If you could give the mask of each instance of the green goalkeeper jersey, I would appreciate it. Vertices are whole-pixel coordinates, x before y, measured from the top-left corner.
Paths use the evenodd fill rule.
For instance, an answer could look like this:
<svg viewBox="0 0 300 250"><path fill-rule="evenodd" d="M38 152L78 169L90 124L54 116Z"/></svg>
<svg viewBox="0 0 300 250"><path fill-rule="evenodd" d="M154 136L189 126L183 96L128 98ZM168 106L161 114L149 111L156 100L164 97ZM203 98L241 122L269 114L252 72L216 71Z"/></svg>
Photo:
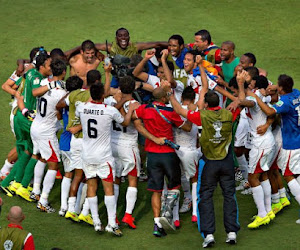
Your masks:
<svg viewBox="0 0 300 250"><path fill-rule="evenodd" d="M41 80L45 78L37 69L31 69L26 73L26 77L25 81L24 83L23 80L22 76L16 83L17 86L21 85L20 87L23 87L23 90L21 94L23 97L24 95L24 101L25 107L29 110L35 110L36 108L36 97L33 96L32 91L35 87L36 88L40 87L40 84ZM24 86L22 86L23 82Z"/></svg>

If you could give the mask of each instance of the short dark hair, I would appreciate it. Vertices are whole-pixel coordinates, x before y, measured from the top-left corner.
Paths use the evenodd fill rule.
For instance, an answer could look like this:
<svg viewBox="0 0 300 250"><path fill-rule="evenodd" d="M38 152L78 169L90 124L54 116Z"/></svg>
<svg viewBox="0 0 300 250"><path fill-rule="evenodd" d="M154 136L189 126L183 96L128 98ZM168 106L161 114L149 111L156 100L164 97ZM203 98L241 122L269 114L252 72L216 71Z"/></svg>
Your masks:
<svg viewBox="0 0 300 250"><path fill-rule="evenodd" d="M173 73L173 72L175 68L173 63L169 61L167 61L167 65L171 72ZM163 67L161 62L160 64L159 62L159 66L157 67Z"/></svg>
<svg viewBox="0 0 300 250"><path fill-rule="evenodd" d="M31 63L34 59L34 57L35 57L37 52L39 51L40 47L36 47L34 48L30 51L29 58L30 56L30 61Z"/></svg>
<svg viewBox="0 0 300 250"><path fill-rule="evenodd" d="M92 50L92 49L96 51L96 48L94 43L90 40L86 40L82 43L81 48L81 50L84 51L88 50Z"/></svg>
<svg viewBox="0 0 300 250"><path fill-rule="evenodd" d="M263 89L261 88L266 89L269 85L269 83L267 78L263 76L258 76L256 79L255 87L259 89Z"/></svg>
<svg viewBox="0 0 300 250"><path fill-rule="evenodd" d="M52 49L50 53L50 57L54 60L58 58L59 59L63 59L61 60L65 59L65 55L63 51L59 48L54 48L56 49Z"/></svg>
<svg viewBox="0 0 300 250"><path fill-rule="evenodd" d="M245 53L244 56L248 57L251 64L252 63L254 67L256 63L256 58L254 54L252 53Z"/></svg>
<svg viewBox="0 0 300 250"><path fill-rule="evenodd" d="M42 65L44 66L46 61L51 57L46 53L40 53L36 58L36 69L39 70Z"/></svg>
<svg viewBox="0 0 300 250"><path fill-rule="evenodd" d="M201 40L204 42L205 41L207 41L209 45L211 42L211 36L209 32L210 31L203 29L205 30L200 30L195 33L195 36L201 36Z"/></svg>
<svg viewBox="0 0 300 250"><path fill-rule="evenodd" d="M129 32L126 28L122 27L116 30L116 37L118 33L118 32L123 30L127 31L127 32L129 36Z"/></svg>
<svg viewBox="0 0 300 250"><path fill-rule="evenodd" d="M199 51L195 50L190 50L185 54L192 54L193 55L194 63L196 61L196 57L197 55L201 55L201 53Z"/></svg>
<svg viewBox="0 0 300 250"><path fill-rule="evenodd" d="M100 81L101 83L101 73L97 70L91 70L87 72L87 86L91 86L93 84L97 81Z"/></svg>
<svg viewBox="0 0 300 250"><path fill-rule="evenodd" d="M259 75L259 70L255 67L249 67L245 68L245 71L247 71L253 80L257 80L256 79Z"/></svg>
<svg viewBox="0 0 300 250"><path fill-rule="evenodd" d="M103 84L99 81L96 81L92 86L91 84L90 90L90 94L93 100L100 100L102 97L104 93L104 88Z"/></svg>
<svg viewBox="0 0 300 250"><path fill-rule="evenodd" d="M80 77L76 76L70 76L66 81L66 87L67 91L71 92L72 91L79 89L81 89L83 85L83 81Z"/></svg>
<svg viewBox="0 0 300 250"><path fill-rule="evenodd" d="M182 36L177 34L175 34L171 36L168 40L169 42L172 38L172 40L177 40L179 45L179 46L184 45L184 40Z"/></svg>
<svg viewBox="0 0 300 250"><path fill-rule="evenodd" d="M182 100L188 100L192 101L196 99L195 98L196 95L194 89L190 86L188 86L183 90L182 95Z"/></svg>
<svg viewBox="0 0 300 250"><path fill-rule="evenodd" d="M237 77L232 77L229 82L228 85L229 83L229 87L233 87L234 89L238 90L238 84L236 78ZM248 84L245 80L244 85L244 89L248 88Z"/></svg>
<svg viewBox="0 0 300 250"><path fill-rule="evenodd" d="M63 72L67 70L67 68L66 64L63 60L57 59L53 61L52 61L50 65L52 72L53 76L60 76Z"/></svg>
<svg viewBox="0 0 300 250"><path fill-rule="evenodd" d="M122 93L127 94L131 94L135 89L135 81L133 77L129 76L126 76L122 77L119 81L119 86Z"/></svg>
<svg viewBox="0 0 300 250"><path fill-rule="evenodd" d="M232 47L233 50L235 50L235 46L234 42L230 41L225 41L221 44L224 44Z"/></svg>
<svg viewBox="0 0 300 250"><path fill-rule="evenodd" d="M282 88L285 93L291 93L293 90L294 83L293 78L285 74L281 74L280 76L279 74L278 81L278 86Z"/></svg>
<svg viewBox="0 0 300 250"><path fill-rule="evenodd" d="M209 105L207 106L211 108L219 106L219 96L212 90L208 90L208 91L205 95L204 99L205 103L206 103Z"/></svg>

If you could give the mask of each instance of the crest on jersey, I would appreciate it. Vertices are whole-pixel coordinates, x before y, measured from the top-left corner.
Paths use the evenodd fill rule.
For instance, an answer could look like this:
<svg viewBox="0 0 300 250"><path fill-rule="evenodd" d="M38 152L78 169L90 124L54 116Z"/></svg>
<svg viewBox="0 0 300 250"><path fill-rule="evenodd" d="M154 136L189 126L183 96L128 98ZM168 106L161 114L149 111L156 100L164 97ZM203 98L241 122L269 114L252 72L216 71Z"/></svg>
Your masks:
<svg viewBox="0 0 300 250"><path fill-rule="evenodd" d="M33 82L33 85L36 85L40 83L40 79L37 77L36 77Z"/></svg>
<svg viewBox="0 0 300 250"><path fill-rule="evenodd" d="M13 242L10 240L6 240L3 245L4 246L4 250L12 250L13 248Z"/></svg>
<svg viewBox="0 0 300 250"><path fill-rule="evenodd" d="M75 103L75 107L77 107L79 104L84 103L80 101L76 101Z"/></svg>
<svg viewBox="0 0 300 250"><path fill-rule="evenodd" d="M276 104L276 106L280 107L285 103L281 100L279 100Z"/></svg>
<svg viewBox="0 0 300 250"><path fill-rule="evenodd" d="M220 132L222 128L222 122L220 121L215 121L213 124L213 128L214 128L216 132L214 136L214 138L221 138L222 136Z"/></svg>

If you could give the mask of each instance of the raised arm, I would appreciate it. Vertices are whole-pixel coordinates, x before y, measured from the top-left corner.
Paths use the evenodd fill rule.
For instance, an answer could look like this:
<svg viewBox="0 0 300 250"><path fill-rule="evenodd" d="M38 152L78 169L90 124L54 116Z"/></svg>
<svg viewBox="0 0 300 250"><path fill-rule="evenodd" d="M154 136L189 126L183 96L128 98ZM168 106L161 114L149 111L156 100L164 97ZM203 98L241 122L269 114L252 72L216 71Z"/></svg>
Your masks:
<svg viewBox="0 0 300 250"><path fill-rule="evenodd" d="M168 42L164 41L158 41L154 42L140 42L136 43L136 46L139 51L142 50L146 50L152 48L159 48L157 47L167 48L168 46Z"/></svg>
<svg viewBox="0 0 300 250"><path fill-rule="evenodd" d="M164 49L162 52L162 58L161 56L162 64L165 76L167 81L171 83L171 87L176 89L177 83L174 79L171 71L168 66L167 62L167 58L169 53L167 49Z"/></svg>
<svg viewBox="0 0 300 250"><path fill-rule="evenodd" d="M199 63L200 72L201 74L202 88L199 94L199 99L197 103L198 109L200 110L204 109L205 99L205 94L207 93L208 89L208 83L207 78L204 67ZM197 60L199 61L200 60L199 57L201 58L201 56L197 56Z"/></svg>
<svg viewBox="0 0 300 250"><path fill-rule="evenodd" d="M239 90L239 92L238 97L240 101L240 105L246 107L254 107L255 103L254 102L250 100L246 100L246 96L244 87L244 83L246 78L246 71L243 70L242 72L237 72L237 76L236 77Z"/></svg>
<svg viewBox="0 0 300 250"><path fill-rule="evenodd" d="M147 50L144 57L140 62L135 68L132 73L133 73L134 76L140 79L145 82L147 82L148 78L148 73L143 72L144 67L146 63L147 63L149 59L155 55L155 50Z"/></svg>
<svg viewBox="0 0 300 250"><path fill-rule="evenodd" d="M111 75L112 65L110 62L109 65L106 66L104 63L105 78L104 91L104 98L110 95L110 89Z"/></svg>

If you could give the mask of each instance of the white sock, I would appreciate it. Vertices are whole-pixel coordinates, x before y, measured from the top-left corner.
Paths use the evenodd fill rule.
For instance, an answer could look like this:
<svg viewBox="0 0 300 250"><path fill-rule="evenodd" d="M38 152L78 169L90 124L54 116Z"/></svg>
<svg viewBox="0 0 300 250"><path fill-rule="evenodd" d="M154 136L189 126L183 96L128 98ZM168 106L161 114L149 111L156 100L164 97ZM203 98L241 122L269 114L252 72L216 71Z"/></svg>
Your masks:
<svg viewBox="0 0 300 250"><path fill-rule="evenodd" d="M63 179L61 183L61 209L67 210L68 206L68 200L69 194L71 183L71 179L66 177L63 177Z"/></svg>
<svg viewBox="0 0 300 250"><path fill-rule="evenodd" d="M89 213L90 208L88 198L86 198L84 203L83 204L83 208L81 212L84 216L87 216Z"/></svg>
<svg viewBox="0 0 300 250"><path fill-rule="evenodd" d="M87 195L87 183L84 183L83 187L82 188L81 198L80 200L79 207L82 208L84 203L85 203L85 202ZM80 214L80 211L79 212Z"/></svg>
<svg viewBox="0 0 300 250"><path fill-rule="evenodd" d="M99 222L101 225L100 217L99 219L98 206L98 200L97 196L93 196L95 197L87 197L90 208L94 224L98 224Z"/></svg>
<svg viewBox="0 0 300 250"><path fill-rule="evenodd" d="M258 210L258 216L262 218L266 216L267 214L265 207L264 198L264 193L263 189L261 185L254 187L252 187L253 197L253 198Z"/></svg>
<svg viewBox="0 0 300 250"><path fill-rule="evenodd" d="M118 203L119 189L119 185L118 184L114 184L114 193L116 204Z"/></svg>
<svg viewBox="0 0 300 250"><path fill-rule="evenodd" d="M278 190L279 192L280 198L285 198L286 196L286 190L284 186L283 188L282 188Z"/></svg>
<svg viewBox="0 0 300 250"><path fill-rule="evenodd" d="M198 208L197 203L197 182L193 182L195 183L192 183L192 204L193 210L192 215L198 216L197 215L197 206Z"/></svg>
<svg viewBox="0 0 300 250"><path fill-rule="evenodd" d="M126 199L126 213L131 214L132 214L137 198L137 193L138 191L136 187L129 187L127 188Z"/></svg>
<svg viewBox="0 0 300 250"><path fill-rule="evenodd" d="M104 198L104 202L106 206L107 210L108 220L108 224L115 228L116 224L116 201L114 196L109 196L105 195Z"/></svg>
<svg viewBox="0 0 300 250"><path fill-rule="evenodd" d="M35 166L34 171L34 179L33 192L36 194L40 194L41 192L41 190L40 189L44 174L44 170L45 170L46 163L39 161L38 161Z"/></svg>
<svg viewBox="0 0 300 250"><path fill-rule="evenodd" d="M244 180L248 181L248 163L244 154L242 156L238 157L236 157L239 167L240 171L241 170L243 178L244 178Z"/></svg>
<svg viewBox="0 0 300 250"><path fill-rule="evenodd" d="M84 185L85 184L81 182L79 185L77 192L76 199L75 207L75 211L78 215L80 213L81 209L81 202L82 190Z"/></svg>
<svg viewBox="0 0 300 250"><path fill-rule="evenodd" d="M181 183L182 189L184 193L184 198L187 198L192 199L192 196L190 190L190 181L186 178L185 174L182 174L181 177Z"/></svg>
<svg viewBox="0 0 300 250"><path fill-rule="evenodd" d="M162 228L162 226L160 222L159 221L160 218L159 217L155 217L154 219L154 223L157 224L158 227L161 228Z"/></svg>
<svg viewBox="0 0 300 250"><path fill-rule="evenodd" d="M166 180L164 177L164 184L162 194L162 196L166 197L165 196L167 195L168 191Z"/></svg>
<svg viewBox="0 0 300 250"><path fill-rule="evenodd" d="M266 180L261 182L261 186L262 186L264 192L264 196L265 208L267 212L267 213L271 211L272 210L271 205L272 204L271 201L271 186L269 180L269 179Z"/></svg>
<svg viewBox="0 0 300 250"><path fill-rule="evenodd" d="M300 184L300 174L296 179L299 184Z"/></svg>
<svg viewBox="0 0 300 250"><path fill-rule="evenodd" d="M40 201L42 204L43 205L47 205L48 203L48 198L51 190L55 182L56 176L57 171L55 170L49 170L49 168L45 176L43 183L43 188Z"/></svg>
<svg viewBox="0 0 300 250"><path fill-rule="evenodd" d="M291 180L289 183L288 181L288 186L292 194L295 198L299 205L300 205L300 186L296 179Z"/></svg>
<svg viewBox="0 0 300 250"><path fill-rule="evenodd" d="M276 193L271 195L272 204L273 202L275 204L280 202L280 197L279 192Z"/></svg>
<svg viewBox="0 0 300 250"><path fill-rule="evenodd" d="M69 197L68 202L68 211L71 212L75 212L76 198L76 196L72 196L74 197Z"/></svg>
<svg viewBox="0 0 300 250"><path fill-rule="evenodd" d="M6 159L4 164L1 170L1 174L7 176L14 164L11 163Z"/></svg>
<svg viewBox="0 0 300 250"><path fill-rule="evenodd" d="M175 204L173 208L173 222L176 222L174 221L179 220L179 199Z"/></svg>

